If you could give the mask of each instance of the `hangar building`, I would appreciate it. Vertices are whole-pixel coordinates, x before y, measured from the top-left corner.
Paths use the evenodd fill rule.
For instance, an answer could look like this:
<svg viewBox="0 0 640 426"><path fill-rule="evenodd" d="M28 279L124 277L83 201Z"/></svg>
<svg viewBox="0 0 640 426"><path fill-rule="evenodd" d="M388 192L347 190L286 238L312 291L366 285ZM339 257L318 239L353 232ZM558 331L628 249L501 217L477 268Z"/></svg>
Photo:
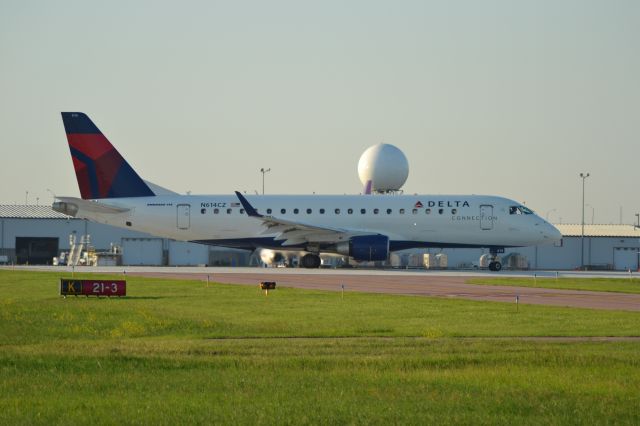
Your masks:
<svg viewBox="0 0 640 426"><path fill-rule="evenodd" d="M108 252L116 245L122 248L121 263L125 265L174 265L178 266L197 265L217 265L222 266L249 265L251 254L241 250L226 249L160 238L147 234L70 217L52 210L50 206L42 205L0 205L0 263L31 264L51 264L53 257L70 250L70 235L75 235L78 242L85 235L90 235L90 244L98 252Z"/></svg>
<svg viewBox="0 0 640 426"><path fill-rule="evenodd" d="M121 264L126 265L159 265L184 266L188 265L239 266L258 265L257 259L246 251L215 247L177 241L129 230L69 217L54 211L47 205L0 205L0 263L33 264L51 264L53 257L70 248L69 236L75 234L78 240L84 235L90 235L91 245L98 251L109 251L113 245L121 246L122 250ZM584 263L591 269L618 270L638 270L640 253L640 228L632 225L585 225L584 252ZM581 267L581 225L562 224L556 225L563 235L563 240L555 246L538 246L509 249L502 255L503 259L510 254L519 254L524 258L529 269L572 270ZM443 253L447 255L449 268L473 268L482 254L488 251L480 249L428 249L401 253L404 266L408 256L426 253Z"/></svg>
<svg viewBox="0 0 640 426"><path fill-rule="evenodd" d="M588 269L601 270L638 271L639 267L640 247L640 228L633 225L584 225L584 264ZM506 249L504 254L499 255L503 258L503 266L507 266L504 261L505 257L511 254L518 254L524 257L529 269L552 270L573 270L581 268L581 224L554 224L563 235L561 242L556 245L525 247ZM482 254L489 251L480 249L453 249L433 250L428 251L434 253L442 252L448 255L448 266L452 268L459 268L472 267Z"/></svg>

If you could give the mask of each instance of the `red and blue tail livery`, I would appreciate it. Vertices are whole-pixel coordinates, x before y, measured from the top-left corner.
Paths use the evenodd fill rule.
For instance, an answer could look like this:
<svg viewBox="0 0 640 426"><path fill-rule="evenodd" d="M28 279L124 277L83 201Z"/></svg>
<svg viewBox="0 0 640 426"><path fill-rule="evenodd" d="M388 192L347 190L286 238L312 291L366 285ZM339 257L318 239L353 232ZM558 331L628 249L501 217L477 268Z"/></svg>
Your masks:
<svg viewBox="0 0 640 426"><path fill-rule="evenodd" d="M96 199L151 196L155 195L149 187L131 167L90 119L86 114L79 112L62 112L62 117L77 179L82 199Z"/></svg>

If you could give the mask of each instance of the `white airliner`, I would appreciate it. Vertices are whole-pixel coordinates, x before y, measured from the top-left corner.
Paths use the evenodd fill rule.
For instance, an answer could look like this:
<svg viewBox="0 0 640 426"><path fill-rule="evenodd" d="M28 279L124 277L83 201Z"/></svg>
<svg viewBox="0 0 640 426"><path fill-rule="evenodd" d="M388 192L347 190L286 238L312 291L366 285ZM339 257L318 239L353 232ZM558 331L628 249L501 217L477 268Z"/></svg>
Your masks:
<svg viewBox="0 0 640 426"><path fill-rule="evenodd" d="M307 268L320 267L320 253L337 253L361 261L387 261L390 252L412 248L432 247L445 248L486 248L493 255L490 270L502 269L496 255L508 247L528 246L558 242L562 236L557 229L520 203L502 197L467 195L245 195L239 193L224 195L181 195L141 179L87 116L78 112L63 112L62 117L82 198L58 197L52 209L72 216L177 240L252 250L259 248L305 251L300 263Z"/></svg>

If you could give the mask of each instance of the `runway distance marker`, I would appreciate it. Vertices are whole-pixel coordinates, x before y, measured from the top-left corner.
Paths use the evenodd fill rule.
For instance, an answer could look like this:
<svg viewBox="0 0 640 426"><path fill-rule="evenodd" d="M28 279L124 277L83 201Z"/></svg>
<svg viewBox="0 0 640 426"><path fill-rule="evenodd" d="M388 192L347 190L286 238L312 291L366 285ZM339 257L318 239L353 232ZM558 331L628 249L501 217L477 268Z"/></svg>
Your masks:
<svg viewBox="0 0 640 426"><path fill-rule="evenodd" d="M60 295L65 297L70 295L79 296L105 296L110 297L115 296L119 297L126 296L126 280L92 280L70 279L60 278Z"/></svg>
<svg viewBox="0 0 640 426"><path fill-rule="evenodd" d="M276 282L272 281L262 281L264 282L260 282L260 288L265 291L265 295L269 296L268 295L269 290L275 290L276 286Z"/></svg>

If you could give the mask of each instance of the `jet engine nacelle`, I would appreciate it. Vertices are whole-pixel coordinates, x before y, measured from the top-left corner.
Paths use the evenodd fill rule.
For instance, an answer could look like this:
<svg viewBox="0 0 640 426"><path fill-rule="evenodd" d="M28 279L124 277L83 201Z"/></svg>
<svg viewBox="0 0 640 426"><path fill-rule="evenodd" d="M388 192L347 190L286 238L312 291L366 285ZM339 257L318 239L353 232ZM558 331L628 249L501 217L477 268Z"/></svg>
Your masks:
<svg viewBox="0 0 640 426"><path fill-rule="evenodd" d="M389 253L389 237L382 235L367 235L363 236L357 236L353 237L348 241L338 243L335 250L340 254L349 256L358 261L382 261L387 260Z"/></svg>
<svg viewBox="0 0 640 426"><path fill-rule="evenodd" d="M269 249L260 249L259 254L261 261L266 264L272 264L281 262L285 259L282 253Z"/></svg>

